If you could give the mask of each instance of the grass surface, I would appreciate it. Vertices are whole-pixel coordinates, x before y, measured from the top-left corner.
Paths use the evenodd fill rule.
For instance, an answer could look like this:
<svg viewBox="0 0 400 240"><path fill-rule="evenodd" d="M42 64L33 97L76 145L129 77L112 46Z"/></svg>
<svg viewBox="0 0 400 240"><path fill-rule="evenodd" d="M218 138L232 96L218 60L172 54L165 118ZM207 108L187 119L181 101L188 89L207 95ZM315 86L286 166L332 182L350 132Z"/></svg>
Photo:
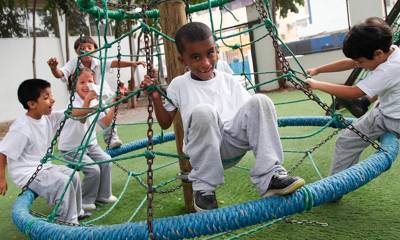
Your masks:
<svg viewBox="0 0 400 240"><path fill-rule="evenodd" d="M400 210L399 212L400 187L396 182L400 173L399 163L395 162L391 169L365 186L345 196L342 201L337 204L326 204L315 208L305 213L289 217L289 219L314 221L328 223L327 227L320 226L315 224L289 224L282 221L275 224L268 228L243 238L244 239L375 239L397 239L400 235ZM259 198L249 179L249 174L244 170L233 168L225 171L225 184L216 190L220 207L223 207ZM114 211L96 224L105 224L122 223L128 220L136 208L145 196L145 190L133 179L120 203ZM9 180L9 190L6 196L0 198L0 231L2 235L1 239L25 239L26 237L17 230L11 221L11 208L19 191ZM154 206L155 217L173 216L185 213L181 191L176 192L165 195L155 195ZM324 115L316 103L308 102L277 106L278 117L295 116L307 116ZM313 157L323 176L327 177L334 147L335 137L313 153ZM305 140L283 140L284 150L305 150L315 145L332 132L329 128L324 133ZM146 126L124 126L119 126L119 135L126 142L145 137ZM308 183L320 179L307 159L294 173L305 178ZM283 102L288 100L303 99L304 95L296 91L268 93L275 102ZM126 181L127 177L120 169L113 167L113 193L118 196ZM155 184L174 177L179 170L176 164L155 172ZM127 168L139 172L146 170L146 164L143 158L119 162ZM316 128L308 127L280 128L281 135L302 135L316 130ZM303 155L287 153L285 157L285 167L289 169ZM33 209L40 212L48 213L50 209L42 199L35 200ZM175 145L173 141L156 147L155 151L175 153ZM239 165L245 167L251 167L254 161L252 153L248 153ZM144 220L146 216L146 208L140 210L133 221ZM158 156L154 164L158 166L173 160ZM99 215L108 209L109 205L101 206L91 219ZM368 149L362 154L362 159L371 154L374 149ZM329 102L331 97L318 93L325 102ZM165 187L169 188L175 186L178 182L173 182ZM230 238L235 235L230 234L216 239ZM155 133L159 133L159 128L157 127Z"/></svg>

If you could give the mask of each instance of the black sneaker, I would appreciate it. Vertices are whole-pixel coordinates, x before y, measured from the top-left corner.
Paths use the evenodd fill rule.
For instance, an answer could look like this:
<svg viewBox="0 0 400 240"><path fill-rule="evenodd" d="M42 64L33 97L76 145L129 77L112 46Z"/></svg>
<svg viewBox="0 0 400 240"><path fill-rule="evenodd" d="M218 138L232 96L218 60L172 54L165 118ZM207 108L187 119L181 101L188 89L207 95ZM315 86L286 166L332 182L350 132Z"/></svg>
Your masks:
<svg viewBox="0 0 400 240"><path fill-rule="evenodd" d="M213 191L195 191L193 195L194 195L193 198L194 207L197 212L206 210L210 210L218 208L218 204L216 198L215 192Z"/></svg>
<svg viewBox="0 0 400 240"><path fill-rule="evenodd" d="M299 177L294 177L284 174L277 174L272 177L271 181L267 190L262 196L263 198L268 197L274 195L286 195L293 192L298 189L305 185L305 180Z"/></svg>
<svg viewBox="0 0 400 240"><path fill-rule="evenodd" d="M341 104L354 116L358 118L364 115L368 110L370 103L368 99L369 98L363 97L359 99L345 99L337 98L337 102Z"/></svg>

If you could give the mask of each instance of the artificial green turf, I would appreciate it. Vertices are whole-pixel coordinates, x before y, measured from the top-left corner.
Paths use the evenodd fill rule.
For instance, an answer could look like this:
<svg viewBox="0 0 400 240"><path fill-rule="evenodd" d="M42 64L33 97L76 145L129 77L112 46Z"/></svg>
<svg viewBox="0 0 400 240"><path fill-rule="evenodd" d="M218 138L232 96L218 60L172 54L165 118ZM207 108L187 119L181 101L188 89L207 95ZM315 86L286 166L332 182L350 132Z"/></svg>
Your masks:
<svg viewBox="0 0 400 240"><path fill-rule="evenodd" d="M360 189L345 196L342 201L337 204L326 204L315 208L305 213L289 217L289 219L314 221L328 223L327 227L311 224L302 225L279 222L261 231L243 238L244 239L367 239L397 239L400 234L400 213L399 209L400 188L397 182L400 171L399 163L395 162L390 170ZM216 190L220 207L244 202L259 198L249 179L248 173L242 169L233 168L225 171L225 184ZM126 222L145 195L145 189L134 180L132 180L126 193L117 207L114 211L96 224L109 224ZM2 235L1 239L22 239L26 238L15 227L11 221L11 207L19 191L9 180L9 191L5 197L0 198L0 231ZM173 216L185 213L181 190L164 195L155 194L154 211L155 217ZM323 111L314 102L307 102L277 106L278 116L309 116L322 115ZM335 137L326 144L317 150L313 155L315 161L324 176L328 174L329 168L334 147ZM297 150L303 150L311 147L333 131L329 129L324 133L305 140L283 140L284 149ZM119 126L119 135L126 142L136 139L145 138L145 132L146 126L124 126ZM320 179L307 159L294 173L305 178L308 183ZM268 94L275 102L304 98L303 94L296 91L273 92ZM113 167L113 191L115 195L119 194L126 180L126 175L120 169ZM178 170L177 164L155 172L155 184L174 177ZM146 165L144 158L121 161L122 165L137 172L145 171ZM281 135L301 135L316 129L311 127L280 128ZM302 155L287 153L285 157L285 166L289 169ZM155 147L156 151L175 152L175 145L173 141ZM35 200L33 209L46 213L49 209L43 200ZM245 167L251 167L254 160L252 154L248 153L239 165ZM144 220L146 216L146 210L144 207L133 221ZM155 161L156 166L172 160L162 157L157 157ZM232 237L244 230L239 230L218 239ZM325 102L330 102L330 96L318 93ZM95 216L98 216L107 209L108 205L95 212ZM368 148L362 156L363 159L374 151ZM165 188L174 187L177 183L173 182ZM160 129L156 127L155 133L159 133Z"/></svg>

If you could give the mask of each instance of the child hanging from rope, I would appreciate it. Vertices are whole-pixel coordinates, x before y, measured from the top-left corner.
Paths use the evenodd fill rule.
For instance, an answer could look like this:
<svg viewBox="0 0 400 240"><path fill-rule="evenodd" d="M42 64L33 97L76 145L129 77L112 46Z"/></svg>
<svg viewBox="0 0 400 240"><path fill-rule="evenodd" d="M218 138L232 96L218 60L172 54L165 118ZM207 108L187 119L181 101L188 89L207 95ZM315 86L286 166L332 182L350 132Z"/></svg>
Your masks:
<svg viewBox="0 0 400 240"><path fill-rule="evenodd" d="M376 24L369 24L365 22L360 24L353 26L346 36L343 45L343 52L345 56L356 62L358 66L370 70L369 74L362 80L353 86L341 85L309 79L306 81L312 89L318 89L341 98L348 99L358 98L366 95L371 98L378 96L380 104L355 122L354 125L358 130L372 140L377 140L384 132L393 132L400 135L400 51L398 47L392 44L392 32L390 27L386 23ZM337 140L331 171L331 175L350 167L359 161L359 156L369 143L361 139L357 134L350 130L346 129Z"/></svg>
<svg viewBox="0 0 400 240"><path fill-rule="evenodd" d="M16 119L10 127L10 129L0 144L0 195L5 195L7 188L7 183L5 175L5 167L8 162L8 171L9 175L16 185L22 188L36 171L41 159L45 156L58 127L64 116L64 112L52 112L54 101L49 82L39 79L30 79L21 83L18 89L18 98L20 102L27 111L26 114ZM45 199L49 205L54 205L60 202L60 199L73 171L65 166L55 165L50 162L46 162L28 187L34 192ZM78 224L78 214L81 213L81 185L78 173L73 176L71 183L66 190L61 204L56 214L57 219L63 221L75 224Z"/></svg>
<svg viewBox="0 0 400 240"><path fill-rule="evenodd" d="M358 62L350 58L346 58L330 63L317 67L307 69L308 74L311 76L315 76L321 73L339 72L361 67ZM348 99L338 98L338 104L342 104L346 108L356 117L358 118L364 115L368 110L369 105L373 102L377 100L376 96L372 97L364 96L359 98L353 99ZM380 25L384 25L390 28L390 27L382 18L376 17L368 17L363 23L369 26Z"/></svg>
<svg viewBox="0 0 400 240"><path fill-rule="evenodd" d="M216 70L217 51L211 30L207 25L197 22L192 22L181 27L176 34L175 39L180 61L191 70L173 79L167 90L168 97L172 100L173 104L167 102L163 105L160 95L157 91L148 93L154 101L155 113L161 127L165 129L170 126L178 110L182 116L184 131L184 151L190 158L192 169L189 176L194 192L194 206L197 211L214 209L218 207L215 192L216 187L224 182L224 169L235 165L248 150L253 150L256 160L254 167L250 171L251 179L261 197L288 194L303 186L305 181L301 178L288 176L286 171L281 165L283 161L283 151L279 136L275 109L273 103L267 96L259 94L251 96L232 75ZM155 80L146 75L141 87L154 85ZM223 159L235 159L239 159L231 162Z"/></svg>
<svg viewBox="0 0 400 240"><path fill-rule="evenodd" d="M52 56L47 62L49 66L54 77L59 78L63 81L66 82L74 75L76 67L78 63L78 58L74 58L69 61L62 67L58 69L58 60ZM98 48L96 42L89 36L84 36L77 39L74 44L74 48L78 56L81 55L81 51L86 52L91 52ZM80 59L81 61L80 68L86 67L92 69L96 74L96 83L100 86L102 78L101 68L100 61L96 59L91 56L85 56ZM145 66L144 62L140 61L137 62L133 61L125 61L111 60L105 60L106 68L105 72L109 72L110 68L115 68L136 67L140 65ZM109 144L110 148L114 148L119 147L122 143L117 134L115 128L113 133L111 129L104 126L100 124L100 125L104 130L104 141ZM115 93L111 88L108 83L105 76L104 78L105 80L103 84L103 94L102 98L105 100L113 97Z"/></svg>
<svg viewBox="0 0 400 240"><path fill-rule="evenodd" d="M91 116L80 121L78 120L68 119L65 124L64 129L61 133L58 147L65 156L66 159L77 161L82 157L82 163L93 163L99 161L111 160L111 157L101 149L97 142L94 129L90 135L86 134L95 118L95 114ZM84 166L82 170L84 177L82 184L82 206L85 211L92 211L96 209L95 202L110 203L116 202L117 198L112 195L111 184L111 163L104 163L102 164L97 164ZM83 116L95 110L87 108L98 106L97 93L91 89L91 85L95 85L96 76L94 71L85 67L80 72L76 84L76 94L73 103L74 112L79 112L79 116ZM101 113L98 119L102 126L108 126L112 123L115 109L115 107L111 107L107 114ZM80 146L87 143L88 139L87 149L77 150Z"/></svg>

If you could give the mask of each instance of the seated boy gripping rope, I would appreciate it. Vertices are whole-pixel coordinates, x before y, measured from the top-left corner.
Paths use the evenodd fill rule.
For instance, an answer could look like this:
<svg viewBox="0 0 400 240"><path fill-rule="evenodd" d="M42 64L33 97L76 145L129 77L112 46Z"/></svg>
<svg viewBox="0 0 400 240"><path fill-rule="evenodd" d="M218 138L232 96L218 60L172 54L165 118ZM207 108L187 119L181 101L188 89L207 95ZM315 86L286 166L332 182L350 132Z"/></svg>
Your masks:
<svg viewBox="0 0 400 240"><path fill-rule="evenodd" d="M30 79L21 83L18 89L18 98L20 102L27 111L26 114L16 119L12 124L7 134L0 144L0 195L5 195L7 188L7 183L5 175L5 167L8 162L8 173L17 186L22 188L28 181L35 171L41 160L45 155L49 147L58 127L64 116L63 112L52 112L54 101L50 87L50 83L44 80L38 79ZM55 205L59 202L64 189L74 171L66 167L57 165L47 162L43 166L34 180L29 186L31 190L40 196L46 199L47 203L51 205ZM79 176L80 175L76 173L66 191L62 202L57 212L57 219L71 223L78 224L78 214L81 213L81 186Z"/></svg>
<svg viewBox="0 0 400 240"><path fill-rule="evenodd" d="M358 83L354 86L341 85L318 81L311 79L306 80L310 87L314 89L318 89L341 98L348 99L358 98L366 95L369 97L379 96L380 104L354 123L356 128L372 140L376 140L385 132L393 132L400 135L400 51L397 46L392 45L392 32L390 27L386 24L369 24L365 22L351 28L345 38L343 45L343 52L345 56L357 62L358 66L370 70L366 78ZM331 175L348 168L357 163L362 152L369 144L369 143L361 139L357 134L350 130L346 129L337 140L331 171Z"/></svg>
<svg viewBox="0 0 400 240"><path fill-rule="evenodd" d="M337 72L349 70L356 68L362 68L357 61L350 58L346 58L330 63L320 66L307 69L308 74L312 77L317 75L321 73ZM359 98L349 99L338 98L338 104L340 104L347 108L354 116L358 118L365 114L368 110L369 105L373 102L377 100L376 96L372 97L364 96ZM363 23L368 26L375 26L373 25L381 26L385 26L390 27L382 18L376 17L368 17Z"/></svg>
<svg viewBox="0 0 400 240"><path fill-rule="evenodd" d="M254 167L250 171L251 179L260 195L264 197L270 196L275 194L280 195L289 194L304 185L304 180L298 177L290 177L281 165L283 161L283 153L277 126L277 117L273 103L267 96L258 94L251 96L232 75L216 70L217 54L216 46L210 28L203 23L193 22L185 25L176 32L175 41L179 54L179 60L185 64L191 70L172 80L167 90L167 94L174 104L167 103L163 105L160 94L156 91L149 93L154 102L155 113L161 127L165 129L170 126L178 109L182 116L184 131L184 151L190 158L192 169L189 175L189 180L192 181L194 193L194 206L197 211L214 209L218 207L215 194L216 187L224 182L224 169L233 166L236 162L223 160L242 156L249 150L253 150L256 160ZM141 87L150 86L156 82L146 75Z"/></svg>
<svg viewBox="0 0 400 240"><path fill-rule="evenodd" d="M111 159L111 157L101 149L97 142L95 131L90 135L85 135L96 115L93 115L89 117L81 120L68 119L65 124L64 129L61 133L58 147L63 154L65 154L65 158L75 161L80 159L83 151L82 163L92 163L98 161L102 161ZM96 209L95 201L109 203L117 201L116 197L112 195L111 184L111 163L105 163L101 164L97 164L84 166L82 170L84 177L82 184L82 206L85 211L91 211ZM73 103L74 111L75 115L83 116L95 110L89 109L81 109L83 108L96 107L98 104L96 91L90 89L90 84L95 84L95 75L94 71L88 68L83 68L80 72L76 84L76 92L75 99ZM105 114L100 112L99 121L104 126L108 126L112 123L115 107L113 107ZM86 143L89 138L87 149L78 151L77 148ZM85 136L84 142L82 141Z"/></svg>
<svg viewBox="0 0 400 240"><path fill-rule="evenodd" d="M78 62L78 58L74 58L69 61L62 67L58 69L58 60L55 58L50 58L47 62L49 66L54 77L59 78L65 82L74 75ZM74 44L74 48L77 54L77 55L81 55L81 51L86 52L91 52L98 48L96 43L91 37L87 36L82 37L77 39ZM90 56L86 56L81 58L81 64L79 68L87 67L95 71L96 77L96 83L100 86L102 78L101 70L100 61ZM115 132L111 133L111 129L104 126L99 123L104 130L104 142L109 143L110 141L110 148L114 148L119 147L122 143L117 134L115 129ZM104 101L113 97L116 92L111 89L105 77L103 85L103 95L102 97ZM145 66L144 62L140 61L136 62L132 61L124 61L120 60L119 63L119 68L132 67L136 67L140 65ZM112 68L118 68L118 60L105 60L106 68L105 72L108 72Z"/></svg>

